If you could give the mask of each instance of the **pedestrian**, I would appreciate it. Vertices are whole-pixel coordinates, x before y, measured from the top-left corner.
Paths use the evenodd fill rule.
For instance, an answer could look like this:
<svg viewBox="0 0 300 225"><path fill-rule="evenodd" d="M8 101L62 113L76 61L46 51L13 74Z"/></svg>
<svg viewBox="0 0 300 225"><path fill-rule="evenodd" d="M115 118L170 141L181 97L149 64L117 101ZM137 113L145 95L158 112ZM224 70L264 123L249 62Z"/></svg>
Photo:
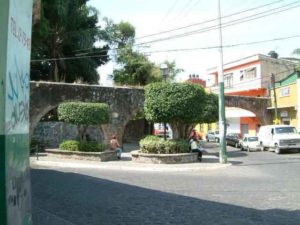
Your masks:
<svg viewBox="0 0 300 225"><path fill-rule="evenodd" d="M200 146L199 145L199 140L196 139L198 138L194 137L195 138L191 139L190 147L192 152L197 152L198 154L198 159L201 163L202 159L202 150Z"/></svg>
<svg viewBox="0 0 300 225"><path fill-rule="evenodd" d="M196 130L197 129L193 129L189 137L189 143L190 145L194 138L195 139L198 141L201 139L200 136Z"/></svg>
<svg viewBox="0 0 300 225"><path fill-rule="evenodd" d="M110 141L110 148L111 150L116 152L117 156L118 159L122 159L121 158L122 149L117 140L116 135L113 135L111 140Z"/></svg>

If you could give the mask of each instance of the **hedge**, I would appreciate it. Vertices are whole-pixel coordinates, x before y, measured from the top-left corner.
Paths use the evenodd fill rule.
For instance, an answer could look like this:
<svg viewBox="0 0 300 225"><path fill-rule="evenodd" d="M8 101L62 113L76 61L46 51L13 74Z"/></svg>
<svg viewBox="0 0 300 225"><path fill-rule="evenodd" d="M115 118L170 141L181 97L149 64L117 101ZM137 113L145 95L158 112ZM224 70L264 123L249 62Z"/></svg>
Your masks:
<svg viewBox="0 0 300 225"><path fill-rule="evenodd" d="M107 145L100 143L94 142L80 143L79 141L73 140L65 140L67 141L63 141L59 146L59 149L63 150L72 151L91 152L101 152L107 149Z"/></svg>
<svg viewBox="0 0 300 225"><path fill-rule="evenodd" d="M186 153L190 152L189 147L189 145L187 141L182 139L180 140L166 140L166 141L162 138L155 136L151 136L151 135L146 137L139 142L140 146L140 150L142 153L155 154L171 154L182 153Z"/></svg>

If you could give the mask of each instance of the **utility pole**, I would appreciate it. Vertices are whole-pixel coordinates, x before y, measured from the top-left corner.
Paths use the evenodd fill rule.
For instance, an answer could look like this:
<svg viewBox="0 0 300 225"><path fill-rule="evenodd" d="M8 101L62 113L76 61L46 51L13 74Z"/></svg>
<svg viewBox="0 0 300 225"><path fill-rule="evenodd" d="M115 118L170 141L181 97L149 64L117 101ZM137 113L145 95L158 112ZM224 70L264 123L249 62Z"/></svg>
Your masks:
<svg viewBox="0 0 300 225"><path fill-rule="evenodd" d="M219 91L219 128L220 140L219 161L221 163L227 163L226 138L225 119L225 106L224 101L225 103L224 94L224 86L223 65L223 50L222 33L221 12L221 7L220 0L218 0L218 11L219 31L219 50L220 54L219 65L218 75Z"/></svg>
<svg viewBox="0 0 300 225"><path fill-rule="evenodd" d="M271 77L271 81L273 90L274 98L275 112L275 116L274 123L277 124L278 124L278 115L277 102L277 98L275 88L275 76L272 72Z"/></svg>
<svg viewBox="0 0 300 225"><path fill-rule="evenodd" d="M167 77L169 73L168 65L164 63L164 64L161 65L160 69L161 69L164 82L165 84L167 81ZM167 137L166 132L166 127L167 125L165 121L163 122L164 132L164 140L168 139L167 138L166 135Z"/></svg>

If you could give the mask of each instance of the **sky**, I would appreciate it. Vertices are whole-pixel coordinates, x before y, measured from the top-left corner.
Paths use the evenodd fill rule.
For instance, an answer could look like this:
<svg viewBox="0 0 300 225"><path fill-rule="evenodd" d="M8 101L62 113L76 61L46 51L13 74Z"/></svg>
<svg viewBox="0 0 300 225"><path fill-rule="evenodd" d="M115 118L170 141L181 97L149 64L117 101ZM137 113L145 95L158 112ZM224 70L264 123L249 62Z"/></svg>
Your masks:
<svg viewBox="0 0 300 225"><path fill-rule="evenodd" d="M106 17L112 19L116 23L123 21L131 23L136 28L136 49L146 54L151 61L159 65L165 60L175 61L178 68L185 70L177 77L177 81L182 81L188 79L189 74L198 74L200 78L207 80L208 78L206 70L218 65L220 56L218 47L220 42L218 29L207 30L207 28L218 25L218 20L214 20L218 18L218 0L126 0L91 0L87 3L99 10L99 19ZM222 20L223 25L222 32L222 39L223 46L229 46L223 48L223 59L224 63L233 61L256 54L262 54L266 55L272 50L276 51L280 57L292 57L293 50L300 47L300 32L298 24L300 20L300 1L294 0L220 0ZM112 81L108 79L107 75L112 74L113 68L117 67L116 63L110 62L98 69L101 77L100 84L107 86L112 86ZM248 43L292 36L299 36L292 38L255 44L249 44ZM271 15L254 20L252 15L261 16L265 15L264 11ZM165 33L162 32L179 28L186 27L187 28ZM184 33L184 37L178 38L170 38ZM185 34L194 31L199 32L192 35ZM232 46L243 43L247 43L247 45ZM181 49L195 49L188 51L184 51ZM148 36L159 33L161 35ZM160 40L165 38L169 39L164 41ZM247 20L251 21L241 23L241 22ZM277 12L280 10L286 10L282 12ZM213 20L211 22L204 22L209 20Z"/></svg>

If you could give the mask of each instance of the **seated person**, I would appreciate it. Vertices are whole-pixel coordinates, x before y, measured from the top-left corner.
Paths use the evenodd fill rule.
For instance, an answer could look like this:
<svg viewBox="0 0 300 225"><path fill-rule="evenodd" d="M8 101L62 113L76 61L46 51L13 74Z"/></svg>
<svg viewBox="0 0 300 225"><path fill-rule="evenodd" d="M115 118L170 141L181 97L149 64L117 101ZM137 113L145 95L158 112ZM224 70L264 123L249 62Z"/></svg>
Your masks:
<svg viewBox="0 0 300 225"><path fill-rule="evenodd" d="M111 150L116 152L118 160L119 159L121 159L122 148L120 146L116 138L116 135L113 135L111 140L110 141L110 148Z"/></svg>
<svg viewBox="0 0 300 225"><path fill-rule="evenodd" d="M190 148L191 146L191 151L193 152L197 152L198 154L198 160L201 161L202 161L202 151L200 146L199 145L199 140L198 142L197 138L193 138L192 140L191 138Z"/></svg>

